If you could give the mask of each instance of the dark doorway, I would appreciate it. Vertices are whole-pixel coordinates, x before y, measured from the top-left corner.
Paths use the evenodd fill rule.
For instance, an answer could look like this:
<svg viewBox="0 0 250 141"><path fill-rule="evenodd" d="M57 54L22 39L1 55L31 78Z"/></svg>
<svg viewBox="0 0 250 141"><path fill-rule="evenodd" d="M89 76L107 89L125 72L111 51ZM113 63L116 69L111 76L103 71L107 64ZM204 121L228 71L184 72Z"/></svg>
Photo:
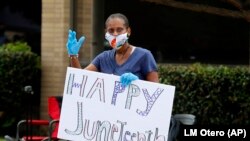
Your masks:
<svg viewBox="0 0 250 141"><path fill-rule="evenodd" d="M32 48L32 51L40 55L41 51L40 43L41 39L41 6L42 8L41 0L26 0L22 1L18 0L10 0L6 1L0 1L0 23L2 28L1 31L7 38L6 42L19 41L24 41L28 43Z"/></svg>

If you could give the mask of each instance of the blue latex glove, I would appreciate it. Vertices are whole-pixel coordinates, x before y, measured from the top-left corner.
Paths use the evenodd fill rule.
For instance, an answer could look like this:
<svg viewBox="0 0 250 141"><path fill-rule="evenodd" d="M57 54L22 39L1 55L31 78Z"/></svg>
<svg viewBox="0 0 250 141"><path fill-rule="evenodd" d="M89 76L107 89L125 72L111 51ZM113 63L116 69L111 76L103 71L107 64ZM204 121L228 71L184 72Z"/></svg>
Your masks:
<svg viewBox="0 0 250 141"><path fill-rule="evenodd" d="M120 76L120 81L122 84L122 85L126 87L126 86L130 85L132 81L139 79L138 76L135 75L131 73L125 73Z"/></svg>
<svg viewBox="0 0 250 141"><path fill-rule="evenodd" d="M85 38L83 35L77 42L76 36L76 32L71 30L69 30L68 36L68 40L66 45L68 53L68 55L78 55L78 53L81 47L85 40Z"/></svg>

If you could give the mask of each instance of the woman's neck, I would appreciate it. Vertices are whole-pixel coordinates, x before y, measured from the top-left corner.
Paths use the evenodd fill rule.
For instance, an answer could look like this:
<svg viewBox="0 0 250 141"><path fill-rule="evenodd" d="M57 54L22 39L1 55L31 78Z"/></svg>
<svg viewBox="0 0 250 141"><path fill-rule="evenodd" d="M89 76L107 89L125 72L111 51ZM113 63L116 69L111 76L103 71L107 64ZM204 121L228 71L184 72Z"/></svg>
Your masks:
<svg viewBox="0 0 250 141"><path fill-rule="evenodd" d="M124 56L128 51L130 47L131 46L127 43L125 44L118 50L115 52L119 55L123 55Z"/></svg>

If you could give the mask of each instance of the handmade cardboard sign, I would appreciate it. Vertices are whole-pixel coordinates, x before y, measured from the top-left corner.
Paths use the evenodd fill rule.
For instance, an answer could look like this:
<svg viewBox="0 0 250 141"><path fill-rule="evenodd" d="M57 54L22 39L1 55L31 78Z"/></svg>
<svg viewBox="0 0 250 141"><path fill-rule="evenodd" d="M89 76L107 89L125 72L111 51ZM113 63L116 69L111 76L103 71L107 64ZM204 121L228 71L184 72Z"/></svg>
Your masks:
<svg viewBox="0 0 250 141"><path fill-rule="evenodd" d="M119 76L90 71L68 67L65 82L62 106L59 125L58 137L65 140L84 141L167 141L173 102L174 97L175 87L170 85L166 85L162 84L139 80L135 80L129 86L125 87L120 83Z"/></svg>

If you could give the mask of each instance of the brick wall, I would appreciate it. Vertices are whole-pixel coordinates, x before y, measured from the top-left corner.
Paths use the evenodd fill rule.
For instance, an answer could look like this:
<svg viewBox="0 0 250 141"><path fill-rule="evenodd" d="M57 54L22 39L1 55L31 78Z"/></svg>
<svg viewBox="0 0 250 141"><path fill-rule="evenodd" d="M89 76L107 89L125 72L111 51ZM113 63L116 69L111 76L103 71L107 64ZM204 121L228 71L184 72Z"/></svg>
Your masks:
<svg viewBox="0 0 250 141"><path fill-rule="evenodd" d="M50 96L54 96L63 95L64 83L66 71L69 61L67 55L66 46L68 30L71 26L70 17L71 17L70 10L70 0L42 0L42 17L41 56L42 71L41 94L41 118L48 118L47 109L47 98ZM90 62L92 52L91 48L92 37L91 33L92 29L92 9L93 5L92 0L77 0L76 8L76 12L74 16L76 25L75 30L77 30L77 36L79 39L80 35L85 35L87 39L80 53L80 62L84 65Z"/></svg>

